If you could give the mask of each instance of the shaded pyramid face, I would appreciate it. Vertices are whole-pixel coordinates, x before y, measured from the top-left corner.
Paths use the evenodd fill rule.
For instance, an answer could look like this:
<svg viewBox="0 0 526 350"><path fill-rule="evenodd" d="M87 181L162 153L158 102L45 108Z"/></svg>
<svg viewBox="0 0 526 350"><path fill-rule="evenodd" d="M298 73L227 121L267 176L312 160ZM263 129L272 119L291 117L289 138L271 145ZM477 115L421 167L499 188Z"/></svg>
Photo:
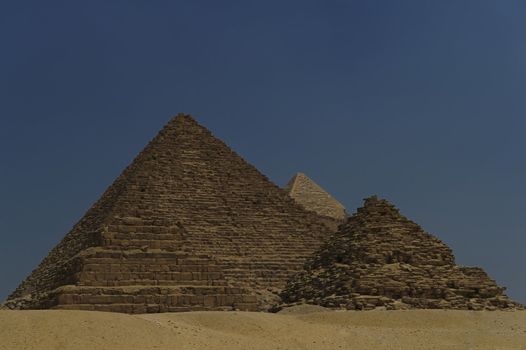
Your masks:
<svg viewBox="0 0 526 350"><path fill-rule="evenodd" d="M317 184L303 173L296 173L286 186L285 188L292 198L306 209L314 212L321 216L326 217L340 221L345 219L347 216L344 206Z"/></svg>
<svg viewBox="0 0 526 350"><path fill-rule="evenodd" d="M406 308L429 308L489 310L515 308L522 307L507 298L503 293L504 288L499 287L481 268L456 266L451 250L437 238L427 233L418 225L400 214L397 208L386 201L373 196L365 200L365 206L358 209L329 241L313 255L303 271L294 276L280 296L285 304L304 303L316 304L328 307L354 309L370 309L378 307L385 307L389 309Z"/></svg>
<svg viewBox="0 0 526 350"><path fill-rule="evenodd" d="M170 121L136 158L76 225L8 299L7 306L22 308L64 308L132 312L151 312L189 310L263 309L274 295L267 293L279 291L289 277L300 269L305 260L332 232L314 214L306 211L287 196L286 192L280 189L189 116L181 115Z"/></svg>

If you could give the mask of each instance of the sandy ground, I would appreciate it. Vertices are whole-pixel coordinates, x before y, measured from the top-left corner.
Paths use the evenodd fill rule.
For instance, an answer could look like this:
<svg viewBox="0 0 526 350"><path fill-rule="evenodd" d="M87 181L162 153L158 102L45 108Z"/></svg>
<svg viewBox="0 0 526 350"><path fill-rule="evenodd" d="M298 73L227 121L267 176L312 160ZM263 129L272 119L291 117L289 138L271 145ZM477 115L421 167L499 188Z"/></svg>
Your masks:
<svg viewBox="0 0 526 350"><path fill-rule="evenodd" d="M504 312L478 312L427 310L405 311L323 312L299 309L277 314L241 312L202 312L136 315L96 312L74 311L0 311L0 349L12 350L25 349L106 349L110 350L131 349L230 349L450 349L526 349L526 311Z"/></svg>

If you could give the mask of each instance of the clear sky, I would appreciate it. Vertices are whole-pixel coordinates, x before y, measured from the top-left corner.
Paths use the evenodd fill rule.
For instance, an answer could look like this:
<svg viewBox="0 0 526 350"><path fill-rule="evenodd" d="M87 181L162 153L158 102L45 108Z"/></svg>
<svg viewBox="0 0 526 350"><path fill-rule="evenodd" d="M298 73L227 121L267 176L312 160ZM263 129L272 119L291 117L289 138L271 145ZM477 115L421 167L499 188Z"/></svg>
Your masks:
<svg viewBox="0 0 526 350"><path fill-rule="evenodd" d="M162 126L177 112L189 113L280 186L298 171L304 172L340 200L353 213L364 197L375 194L393 201L403 213L451 246L460 264L480 266L507 288L510 296L526 304L526 159L526 2L518 0L368 1L66 1L0 1L0 300L4 299L56 244Z"/></svg>

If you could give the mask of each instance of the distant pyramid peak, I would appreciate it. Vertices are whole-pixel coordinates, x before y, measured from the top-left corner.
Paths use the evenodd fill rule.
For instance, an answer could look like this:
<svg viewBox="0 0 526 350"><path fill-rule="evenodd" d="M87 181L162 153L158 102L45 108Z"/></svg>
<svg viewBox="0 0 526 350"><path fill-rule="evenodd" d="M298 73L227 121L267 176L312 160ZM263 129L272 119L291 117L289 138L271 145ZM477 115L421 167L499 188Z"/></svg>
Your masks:
<svg viewBox="0 0 526 350"><path fill-rule="evenodd" d="M306 209L317 213L322 216L338 220L344 220L347 216L345 207L315 182L302 172L297 172L291 179L285 187L285 189L294 200Z"/></svg>

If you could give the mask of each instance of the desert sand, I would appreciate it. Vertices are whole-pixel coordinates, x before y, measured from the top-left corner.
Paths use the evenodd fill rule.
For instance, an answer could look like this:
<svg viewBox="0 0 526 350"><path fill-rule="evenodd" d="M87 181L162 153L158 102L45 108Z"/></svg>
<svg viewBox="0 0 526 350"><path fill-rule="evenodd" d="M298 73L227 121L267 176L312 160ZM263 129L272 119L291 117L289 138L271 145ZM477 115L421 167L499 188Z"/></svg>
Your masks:
<svg viewBox="0 0 526 350"><path fill-rule="evenodd" d="M376 311L326 311L315 309L299 308L276 314L248 312L199 312L132 315L100 312L47 310L39 311L0 311L0 349L12 350L25 349L106 349L110 350L131 349L299 349L520 349L526 349L526 311L498 312L443 311L439 310Z"/></svg>

